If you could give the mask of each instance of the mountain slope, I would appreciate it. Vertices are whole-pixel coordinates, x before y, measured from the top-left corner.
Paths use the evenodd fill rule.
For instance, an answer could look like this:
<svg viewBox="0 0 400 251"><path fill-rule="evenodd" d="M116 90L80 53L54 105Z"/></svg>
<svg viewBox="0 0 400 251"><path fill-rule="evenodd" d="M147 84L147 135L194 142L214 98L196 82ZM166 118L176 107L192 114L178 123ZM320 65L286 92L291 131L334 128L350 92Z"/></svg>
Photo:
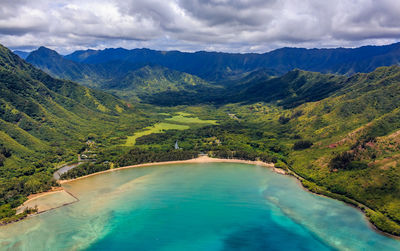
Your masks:
<svg viewBox="0 0 400 251"><path fill-rule="evenodd" d="M160 105L173 105L210 102L217 103L254 101L281 100L283 106L290 107L306 102L318 100L327 96L342 86L333 83L339 81L337 76L307 76L293 72L283 78L269 79L273 76L282 76L288 72L297 69L326 73L353 74L357 72L371 72L378 66L399 65L400 55L400 43L384 46L368 46L352 49L339 48L335 49L318 49L284 48L261 54L250 53L246 54L237 54L210 52L202 52L188 53L176 51L157 51L146 49L138 49L128 50L121 48L113 49L78 51L64 57L53 51L43 47L31 53L26 60L57 77L69 79L91 87L107 91L129 100L142 101ZM196 85L186 84L181 78L189 78L198 83ZM308 84L297 90L302 81L310 77ZM297 81L294 86L286 85L290 81Z"/></svg>
<svg viewBox="0 0 400 251"><path fill-rule="evenodd" d="M207 89L201 90L194 95L184 90L166 91L150 97L146 100L151 103L162 105L197 104L210 103L221 105L231 103L247 103L264 102L273 103L288 108L295 107L303 103L320 100L328 96L346 85L346 77L341 75L325 74L295 70L291 71L280 77L271 77L269 70L257 70L246 75L245 77L234 80L220 82L221 88Z"/></svg>
<svg viewBox="0 0 400 251"><path fill-rule="evenodd" d="M366 205L369 209L362 206L367 214L378 228L400 236L400 215L398 209L400 205L400 161L399 157L400 127L400 67L394 66L379 68L373 72L366 74L358 74L346 79L344 87L334 92L328 97L322 100L301 105L280 115L288 119L280 126L291 132L292 137L313 142L312 147L304 150L293 151L290 155L288 162L293 170L302 177L308 180L305 185L314 191L327 194L331 192L353 199Z"/></svg>
<svg viewBox="0 0 400 251"><path fill-rule="evenodd" d="M97 67L85 64L79 63L66 59L55 51L44 47L40 47L39 49L32 52L29 55L26 59L28 62L38 67L47 73L59 78L66 79L79 82L87 86L92 87L99 87L99 83L97 83L106 77L101 74L103 72Z"/></svg>
<svg viewBox="0 0 400 251"><path fill-rule="evenodd" d="M30 52L16 50L12 52L17 55L21 58L25 60L28 56L29 56Z"/></svg>
<svg viewBox="0 0 400 251"><path fill-rule="evenodd" d="M16 55L11 53L7 48L1 46L0 49L0 101L2 107L0 117L3 121L11 123L30 133L37 137L43 137L43 132L50 133L46 136L57 138L57 134L66 134L69 130L59 125L64 125L72 129L76 126L80 126L84 124L86 119L97 117L118 115L125 110L128 110L126 103L118 99L113 96L100 91L92 90L69 81L55 79L43 72L26 63Z"/></svg>
<svg viewBox="0 0 400 251"><path fill-rule="evenodd" d="M126 103L109 94L89 89L72 82L55 79L30 65L6 48L0 45L0 148L1 152L0 159L0 218L14 214L12 208L20 204L28 194L48 190L52 184L51 178L55 163L71 160L81 148L84 141L91 135L96 135L100 138L104 132L116 131L115 125L127 115L137 123L141 121L140 116L135 116L136 112L128 107Z"/></svg>
<svg viewBox="0 0 400 251"><path fill-rule="evenodd" d="M57 52L41 46L38 50L32 52L27 59L27 61L58 78L63 78L76 81L86 86L104 90L114 94L127 100L138 101L143 98L144 99L151 95L156 95L161 92L168 91L183 91L194 92L197 90L205 90L213 87L200 78L186 73L180 72L156 65L143 65L121 61L112 61L101 64L89 64L71 61L61 56Z"/></svg>
<svg viewBox="0 0 400 251"><path fill-rule="evenodd" d="M176 71L164 67L156 66L147 66L131 71L119 78L114 79L103 85L102 88L120 97L127 99L133 99L136 97L142 100L146 100L149 96L157 96L161 93L166 92L180 92L182 91L195 93L199 91L207 92L216 88L216 86L208 84L207 82L195 76L189 74Z"/></svg>
<svg viewBox="0 0 400 251"><path fill-rule="evenodd" d="M154 64L195 75L207 80L216 81L222 80L229 77L263 68L267 68L281 74L297 68L304 70L328 73L351 74L357 72L369 72L380 66L387 66L399 64L400 60L400 43L383 46L368 46L352 49L339 48L335 49L318 49L286 48L278 49L267 53L261 54L252 53L240 54L209 52L199 51L201 52L190 53L175 51L157 51L146 49L138 49L128 50L120 48L116 49L78 51L64 57L73 61L91 64L102 64L113 61L121 61L148 64Z"/></svg>
<svg viewBox="0 0 400 251"><path fill-rule="evenodd" d="M324 74L313 72L309 72L298 70L293 70L280 77L270 79L266 78L257 78L243 85L240 80L238 85L232 87L231 91L232 95L231 100L239 102L257 102L261 101L268 102L274 102L287 108L296 106L307 102L310 102L320 100L329 96L330 94L346 85L344 76L328 74Z"/></svg>

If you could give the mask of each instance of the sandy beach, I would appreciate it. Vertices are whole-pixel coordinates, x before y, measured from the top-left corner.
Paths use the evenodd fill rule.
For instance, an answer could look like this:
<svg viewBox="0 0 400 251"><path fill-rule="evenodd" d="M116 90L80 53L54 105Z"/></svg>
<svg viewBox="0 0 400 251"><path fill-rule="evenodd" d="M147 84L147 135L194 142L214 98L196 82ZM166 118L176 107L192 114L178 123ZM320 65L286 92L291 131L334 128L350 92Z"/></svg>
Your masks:
<svg viewBox="0 0 400 251"><path fill-rule="evenodd" d="M281 174L286 174L285 170L275 167L273 163L268 163L260 161L254 161L235 159L229 159L213 158L206 156L202 156L192 159L186 160L170 161L160 162L156 162L140 164L121 167L98 172L84 176L73 179L67 180L59 180L58 183L63 184L86 178L91 176L98 175L103 173L112 172L125 169L132 168L151 166L158 165L181 164L200 163L236 163L249 164L263 166L270 168L275 172Z"/></svg>
<svg viewBox="0 0 400 251"><path fill-rule="evenodd" d="M32 194L28 196L28 200L25 202L29 202L29 201L34 199L37 198L53 193L55 193L55 192L63 190L63 188L61 187L53 187L48 191L44 192L35 194Z"/></svg>
<svg viewBox="0 0 400 251"><path fill-rule="evenodd" d="M33 195L26 201L16 209L16 214L22 213L29 208L38 208L36 213L40 213L54 209L63 206L79 201L79 199L61 187L56 187L50 191Z"/></svg>

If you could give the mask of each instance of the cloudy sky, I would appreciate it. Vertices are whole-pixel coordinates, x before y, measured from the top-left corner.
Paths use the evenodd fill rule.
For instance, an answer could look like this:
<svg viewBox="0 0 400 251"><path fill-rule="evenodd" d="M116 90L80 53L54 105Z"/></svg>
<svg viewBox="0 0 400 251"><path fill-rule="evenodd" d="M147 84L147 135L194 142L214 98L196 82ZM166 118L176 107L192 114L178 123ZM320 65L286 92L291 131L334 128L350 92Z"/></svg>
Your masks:
<svg viewBox="0 0 400 251"><path fill-rule="evenodd" d="M13 49L31 50L43 45L65 54L78 49L100 49L108 47L141 48L146 47L151 49L192 51L201 50L235 52L265 52L277 48L286 46L311 48L318 47L353 47L370 44L382 45L400 41L400 0L395 0L0 0L0 43Z"/></svg>

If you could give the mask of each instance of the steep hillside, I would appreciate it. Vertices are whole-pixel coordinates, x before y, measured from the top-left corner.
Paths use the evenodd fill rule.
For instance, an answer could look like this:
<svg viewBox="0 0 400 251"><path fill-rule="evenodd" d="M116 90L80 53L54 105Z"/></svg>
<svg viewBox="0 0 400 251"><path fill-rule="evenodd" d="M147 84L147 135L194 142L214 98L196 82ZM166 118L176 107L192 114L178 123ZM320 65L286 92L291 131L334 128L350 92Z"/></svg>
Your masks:
<svg viewBox="0 0 400 251"><path fill-rule="evenodd" d="M381 67L369 74L358 74L345 80L345 86L321 101L304 104L292 110L282 112L279 119L281 130L289 130L292 139L288 142L299 143L310 140L313 146L308 145L304 147L309 149L292 151L288 160L293 171L308 180L305 185L314 191L324 193L333 192L355 200L369 207L364 209L374 223L381 229L395 234L400 235L400 217L398 209L400 205L400 166L399 155L400 105L400 67Z"/></svg>
<svg viewBox="0 0 400 251"><path fill-rule="evenodd" d="M239 79L220 82L219 88L200 89L195 93L190 93L185 90L168 90L149 97L145 100L154 104L171 106L171 105L194 104L201 104L210 103L218 105L233 103L248 103L262 102L273 103L288 108L295 107L303 103L320 100L328 96L346 85L346 77L341 75L325 74L295 70L291 71L280 77L272 77L270 70L258 70L248 74Z"/></svg>
<svg viewBox="0 0 400 251"><path fill-rule="evenodd" d="M125 99L132 100L138 99L146 101L148 97L153 96L157 97L160 93L167 92L181 92L181 91L194 93L201 92L209 92L218 87L209 84L205 81L195 76L189 74L176 71L164 67L156 66L146 66L135 70L131 71L121 77L111 80L102 86L103 89Z"/></svg>
<svg viewBox="0 0 400 251"><path fill-rule="evenodd" d="M156 65L144 65L121 61L110 61L103 64L88 64L69 60L58 54L57 52L41 46L38 50L32 52L26 60L55 77L76 81L86 86L95 88L107 91L127 100L138 101L145 99L152 95L158 95L159 92L171 91L175 92L180 91L195 93L201 90L205 91L210 88L214 87L198 77L186 73L180 72Z"/></svg>
<svg viewBox="0 0 400 251"><path fill-rule="evenodd" d="M357 74L342 81L343 88L339 89L331 94L329 97L318 102L305 104L296 108L296 111L302 111L303 115L299 119L306 118L303 116L310 118L319 118L319 121L304 121L304 123L296 124L297 128L304 133L307 132L310 136L325 135L325 136L334 135L342 130L334 125L340 124L349 128L355 129L354 127L364 125L380 117L395 111L400 105L399 101L400 91L400 67L395 66L391 67L385 67L379 68L372 73L364 74ZM373 136L381 136L391 132L385 131L381 133L375 131Z"/></svg>
<svg viewBox="0 0 400 251"><path fill-rule="evenodd" d="M29 55L26 59L28 62L38 67L47 73L59 78L66 79L79 82L87 86L92 87L99 87L101 83L105 77L102 73L101 69L98 67L85 64L79 63L66 59L55 51L49 49L45 47L40 47L39 49L32 52Z"/></svg>
<svg viewBox="0 0 400 251"><path fill-rule="evenodd" d="M0 46L0 200L0 218L14 214L12 208L20 204L28 194L48 190L52 184L51 177L56 163L73 160L88 138L96 138L99 142L104 139L103 135L117 134L127 122L119 124L119 122L132 120L130 127L133 128L142 122L141 116L138 112L128 107L126 103L109 94L92 90L69 81L55 79L28 64L5 47Z"/></svg>
<svg viewBox="0 0 400 251"><path fill-rule="evenodd" d="M241 81L230 89L231 100L237 102L247 102L249 103L262 101L267 102L274 102L287 108L296 106L303 103L320 100L328 96L346 85L345 81L346 77L338 75L323 74L298 70L294 70L289 72L281 77L273 78L256 78L249 82Z"/></svg>
<svg viewBox="0 0 400 251"><path fill-rule="evenodd" d="M352 49L318 49L284 48L276 50L263 54L237 54L210 52L187 53L176 51L157 51L146 49L138 49L128 50L121 48L113 49L78 51L64 57L53 51L43 47L31 53L27 59L28 61L54 76L76 81L87 86L107 91L129 100L140 100L154 104L171 106L184 104L203 103L211 103L222 104L232 102L280 101L285 107L292 107L308 101L315 101L328 96L332 92L342 87L341 77L335 76L327 76L302 72L297 69L322 73L347 74L351 75L357 72L369 72L380 66L398 65L400 57L400 43L384 46L368 46ZM197 84L186 83L182 78L189 78ZM283 76L280 78L269 79L274 76Z"/></svg>

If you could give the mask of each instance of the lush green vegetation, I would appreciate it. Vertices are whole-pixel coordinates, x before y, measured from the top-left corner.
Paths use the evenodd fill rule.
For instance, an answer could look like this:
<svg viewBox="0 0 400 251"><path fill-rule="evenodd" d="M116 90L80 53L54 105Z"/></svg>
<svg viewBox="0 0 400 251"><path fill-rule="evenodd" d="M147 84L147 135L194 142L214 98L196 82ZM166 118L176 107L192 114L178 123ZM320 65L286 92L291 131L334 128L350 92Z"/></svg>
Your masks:
<svg viewBox="0 0 400 251"><path fill-rule="evenodd" d="M116 77L112 80L102 85L101 88L122 98L128 100L141 100L148 101L153 99L157 99L157 95L166 92L186 92L195 94L199 91L209 89L218 89L218 87L211 85L206 81L198 77L182 72L171 70L167 68L158 66L146 66L130 71L120 77Z"/></svg>
<svg viewBox="0 0 400 251"><path fill-rule="evenodd" d="M197 157L198 153L197 151L179 149L177 150L173 149L164 151L155 149L147 150L138 148L134 148L127 153L121 156L117 161L118 166L126 166L145 163L158 162L170 161L177 160L182 160L191 159Z"/></svg>
<svg viewBox="0 0 400 251"><path fill-rule="evenodd" d="M25 201L27 196L33 193L43 192L58 184L52 179L53 173L60 164L76 160L77 153L85 146L86 139L94 137L100 149L114 145L113 141L118 141L121 137L153 123L148 114L144 115L139 108L134 107L106 93L92 90L69 81L57 80L28 64L4 47L0 46L0 218L8 218L15 214L15 208Z"/></svg>
<svg viewBox="0 0 400 251"><path fill-rule="evenodd" d="M154 64L118 63L113 62L109 64L88 64L71 61L58 54L57 52L41 46L39 49L33 52L28 56L27 61L37 66L46 72L56 77L76 81L89 87L105 90L122 98L133 102L142 100L147 101L156 102L158 93L172 92L175 93L183 92L196 95L199 91L213 89L219 90L219 86L212 85L206 81L196 76L183 72L174 70Z"/></svg>
<svg viewBox="0 0 400 251"><path fill-rule="evenodd" d="M57 80L27 64L4 47L0 48L0 218L14 217L15 207L21 204L29 194L44 191L55 185L52 175L58 165L75 160L78 153L89 153L96 157L94 162L85 164L71 170L61 177L67 179L122 166L150 162L189 159L201 153L223 158L234 158L272 162L298 176L305 187L314 192L342 200L361 208L378 228L390 233L399 235L400 219L400 67L384 67L367 74L356 74L350 77L293 70L279 77L273 77L269 70L258 70L254 72L236 72L236 78L223 78L223 72L217 79L222 80L210 87L210 83L198 78L161 67L141 65L119 76L122 84L100 83L127 93L115 93L128 99L142 91L139 102L130 104L105 93L89 89L68 81ZM99 75L87 77L94 85ZM173 149L176 141L181 149ZM88 148L88 139L95 144ZM142 103L149 102L157 106Z"/></svg>
<svg viewBox="0 0 400 251"><path fill-rule="evenodd" d="M184 112L178 112L177 115L174 116L170 118L166 118L167 121L176 122L176 123L185 124L216 124L216 120L203 120Z"/></svg>
<svg viewBox="0 0 400 251"><path fill-rule="evenodd" d="M153 125L145 128L131 136L128 136L126 141L125 146L135 146L137 139L147 135L158 134L166 132L168 130L184 130L188 129L192 127L197 128L206 125L212 124L216 124L216 120L203 120L188 113L182 112L176 112L176 115L170 117L171 114L165 113L161 115L169 116L163 120L168 122L160 122Z"/></svg>
<svg viewBox="0 0 400 251"><path fill-rule="evenodd" d="M60 176L60 179L72 179L83 176L102 171L110 169L111 165L107 163L95 164L97 163L84 163L72 169L65 173Z"/></svg>
<svg viewBox="0 0 400 251"><path fill-rule="evenodd" d="M4 147L0 147L0 166L3 166L5 161L7 161L5 160L11 156L11 152L7 149Z"/></svg>
<svg viewBox="0 0 400 251"><path fill-rule="evenodd" d="M21 220L25 218L29 215L38 211L37 208L30 208L21 213L16 215L14 210L7 207L2 207L4 208L0 208L0 214L2 217L0 218L1 220L0 225L6 224L14 222Z"/></svg>
<svg viewBox="0 0 400 251"><path fill-rule="evenodd" d="M134 146L136 143L136 139L143 136L155 133L158 133L163 132L167 130L184 130L189 128L189 126L185 125L167 123L163 122L161 122L145 128L142 131L138 132L131 136L128 136L126 141L125 146Z"/></svg>
<svg viewBox="0 0 400 251"><path fill-rule="evenodd" d="M293 146L293 149L296 150L301 150L309 148L314 144L311 141L307 140L299 140L301 141L296 141Z"/></svg>

